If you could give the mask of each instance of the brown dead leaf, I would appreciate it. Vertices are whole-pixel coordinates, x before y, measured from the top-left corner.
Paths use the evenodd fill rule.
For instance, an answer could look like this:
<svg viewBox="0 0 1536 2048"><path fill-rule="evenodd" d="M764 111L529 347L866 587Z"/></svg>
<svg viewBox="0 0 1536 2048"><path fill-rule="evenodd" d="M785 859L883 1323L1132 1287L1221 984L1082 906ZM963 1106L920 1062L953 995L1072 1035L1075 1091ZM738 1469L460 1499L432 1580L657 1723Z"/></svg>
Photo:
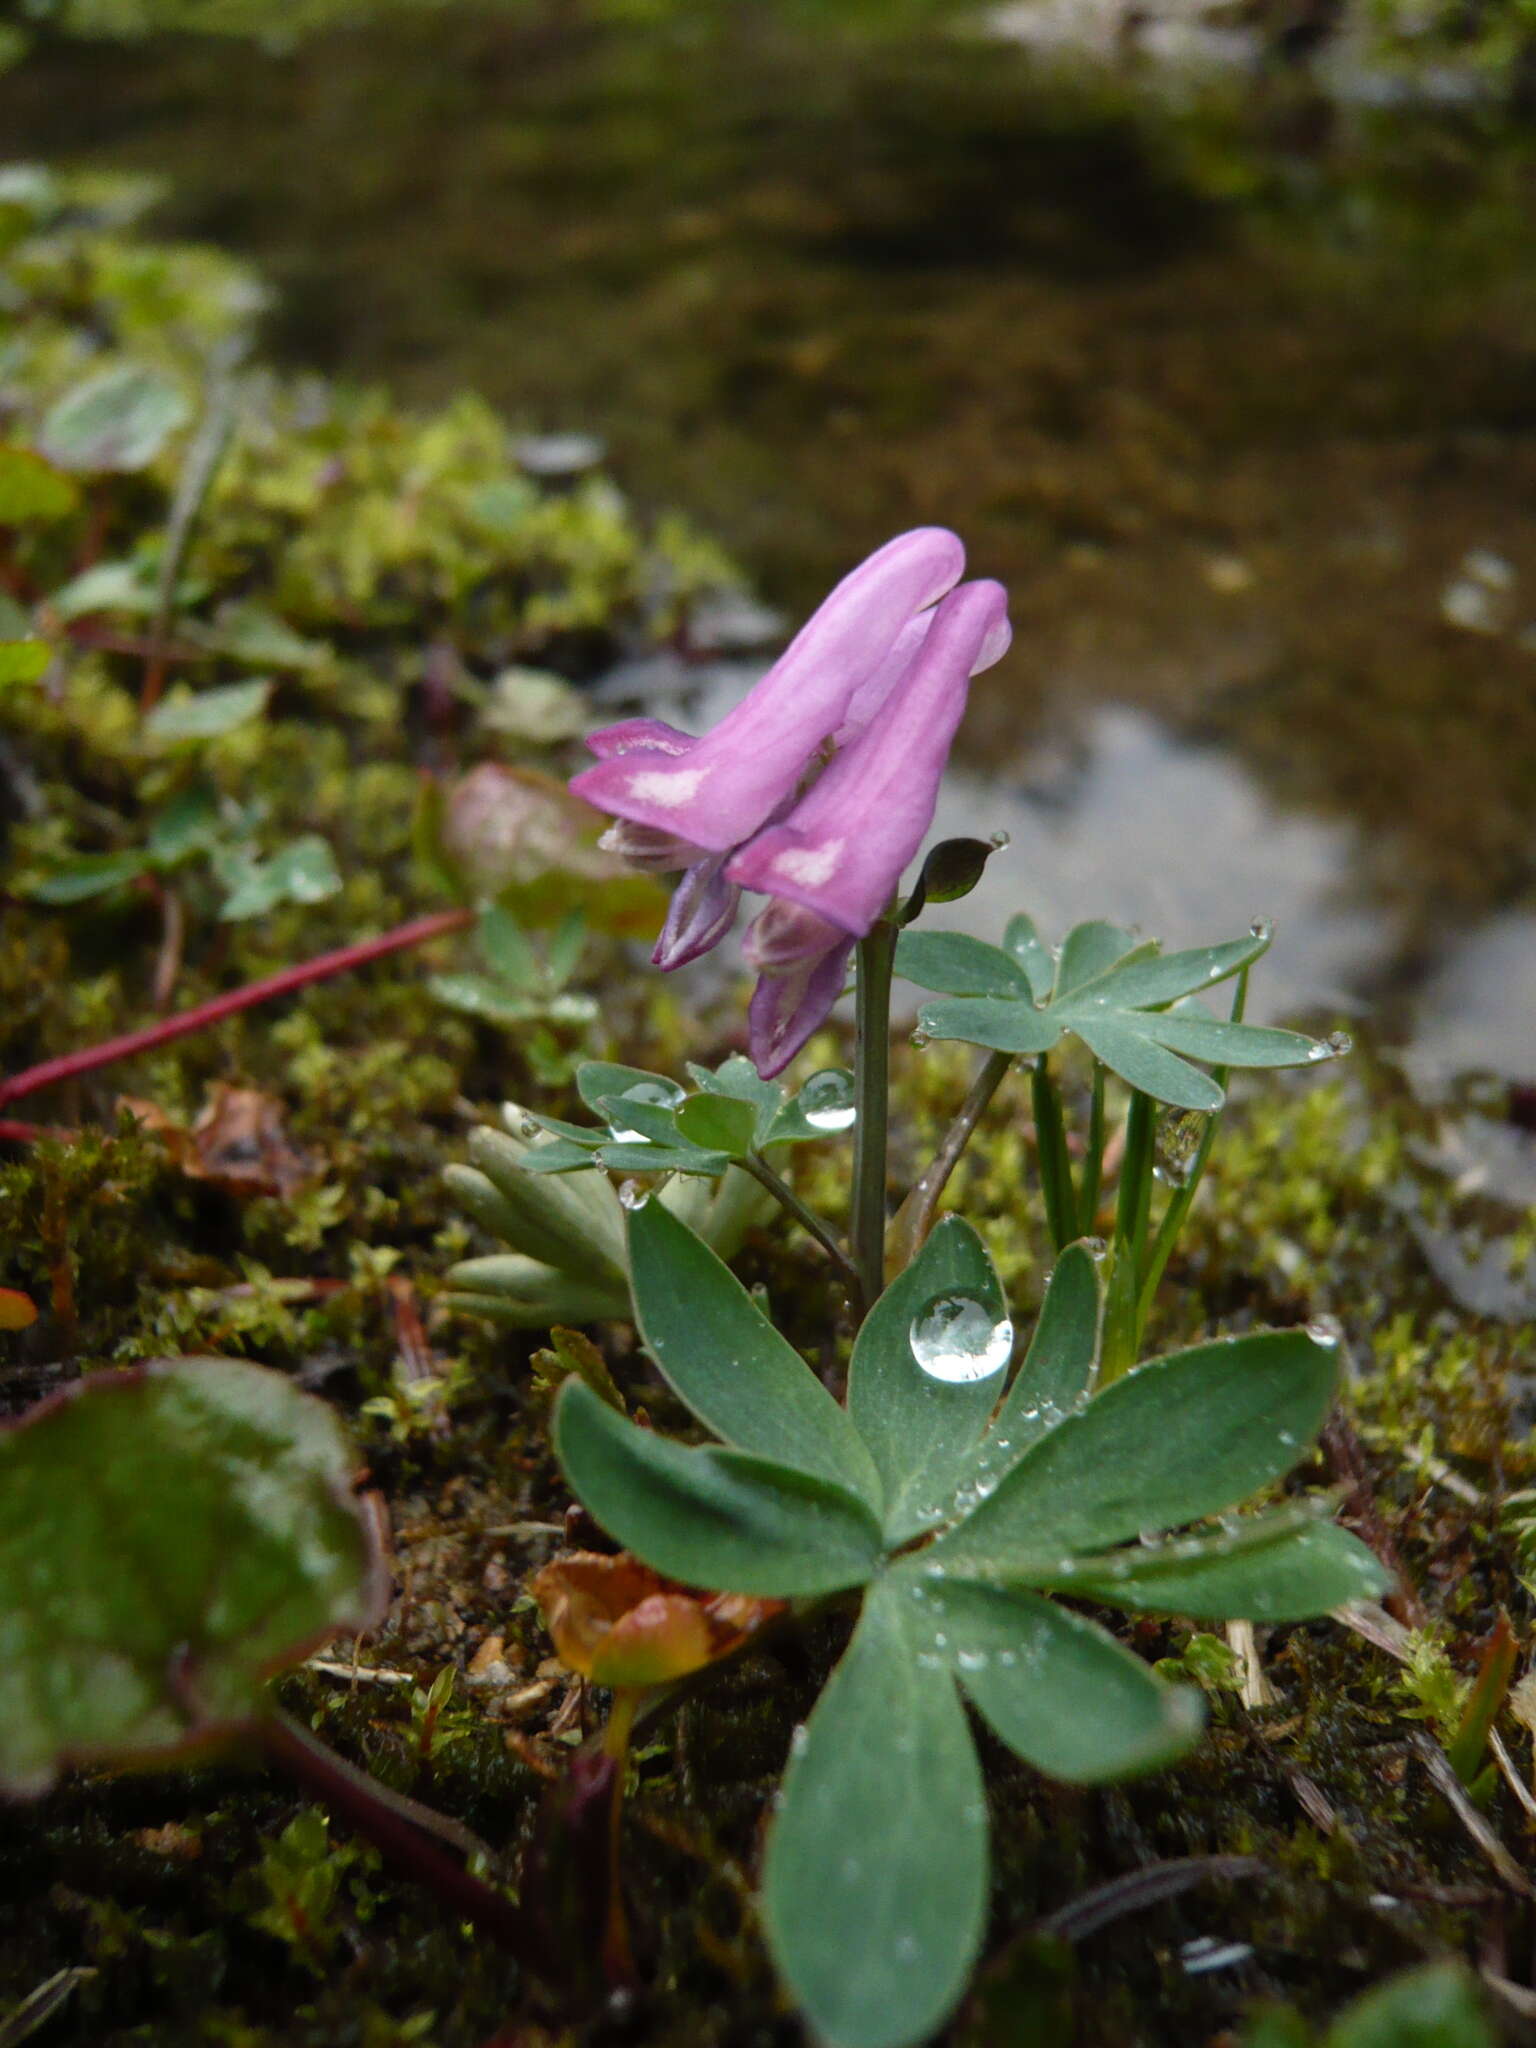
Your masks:
<svg viewBox="0 0 1536 2048"><path fill-rule="evenodd" d="M189 1129L178 1124L157 1105L142 1099L119 1097L119 1107L128 1109L141 1124L161 1136L174 1160L190 1178L202 1180L238 1196L276 1195L288 1199L316 1175L316 1162L293 1145L286 1130L284 1105L259 1090L215 1082L208 1102Z"/></svg>

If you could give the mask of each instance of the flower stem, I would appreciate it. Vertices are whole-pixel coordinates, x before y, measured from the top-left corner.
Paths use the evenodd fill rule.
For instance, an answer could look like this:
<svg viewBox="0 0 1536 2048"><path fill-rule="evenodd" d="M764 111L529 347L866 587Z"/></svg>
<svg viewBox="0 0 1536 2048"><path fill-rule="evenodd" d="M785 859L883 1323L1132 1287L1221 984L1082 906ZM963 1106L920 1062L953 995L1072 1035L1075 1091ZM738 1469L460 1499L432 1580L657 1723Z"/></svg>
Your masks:
<svg viewBox="0 0 1536 2048"><path fill-rule="evenodd" d="M0 1081L0 1105L159 1046L223 1020L229 1016L379 958L469 926L475 914L466 907L431 914L368 940L358 941L243 986L133 1032L48 1060Z"/></svg>
<svg viewBox="0 0 1536 2048"><path fill-rule="evenodd" d="M1074 1190L1059 1090L1049 1070L1048 1057L1042 1053L1034 1062L1031 1083L1038 1164L1048 1221L1055 1251L1059 1253L1078 1235L1077 1199Z"/></svg>
<svg viewBox="0 0 1536 2048"><path fill-rule="evenodd" d="M895 1218L890 1233L890 1263L894 1277L915 1257L928 1235L939 1200L980 1119L1012 1065L1014 1055L993 1050L979 1068L969 1090L928 1168L911 1188Z"/></svg>
<svg viewBox="0 0 1536 2048"><path fill-rule="evenodd" d="M736 1163L768 1190L779 1203L822 1247L851 1291L856 1318L861 1319L867 1308L861 1276L831 1229L794 1191L784 1179L757 1153L740 1156Z"/></svg>
<svg viewBox="0 0 1536 2048"><path fill-rule="evenodd" d="M883 1292L889 1083L889 1027L891 988L897 929L887 919L880 920L857 948L855 1085L856 1115L850 1240L853 1264L859 1275L866 1311Z"/></svg>

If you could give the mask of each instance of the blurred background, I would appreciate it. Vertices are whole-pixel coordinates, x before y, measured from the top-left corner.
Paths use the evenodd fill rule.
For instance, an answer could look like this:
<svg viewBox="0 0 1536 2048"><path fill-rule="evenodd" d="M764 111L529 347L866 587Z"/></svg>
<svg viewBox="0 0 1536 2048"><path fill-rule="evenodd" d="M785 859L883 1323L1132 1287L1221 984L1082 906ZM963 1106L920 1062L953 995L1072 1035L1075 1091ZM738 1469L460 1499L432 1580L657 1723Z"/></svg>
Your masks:
<svg viewBox="0 0 1536 2048"><path fill-rule="evenodd" d="M273 287L260 335L268 357L433 404L474 388L559 464L605 461L639 507L676 506L731 552L761 600L717 616L700 646L584 680L604 702L725 699L780 630L867 549L908 524L947 522L1014 595L1015 652L976 689L943 825L1012 833L973 921L1024 900L1049 932L1078 914L1119 916L1178 944L1276 920L1267 1007L1360 1019L1430 1094L1471 1070L1515 1084L1536 1080L1536 451L1536 259L1531 244L1536 8L1529 0L1029 0L983 7L933 0L405 0L365 7L338 0L25 0L5 26L0 121L8 157L161 180L154 228L250 258Z"/></svg>

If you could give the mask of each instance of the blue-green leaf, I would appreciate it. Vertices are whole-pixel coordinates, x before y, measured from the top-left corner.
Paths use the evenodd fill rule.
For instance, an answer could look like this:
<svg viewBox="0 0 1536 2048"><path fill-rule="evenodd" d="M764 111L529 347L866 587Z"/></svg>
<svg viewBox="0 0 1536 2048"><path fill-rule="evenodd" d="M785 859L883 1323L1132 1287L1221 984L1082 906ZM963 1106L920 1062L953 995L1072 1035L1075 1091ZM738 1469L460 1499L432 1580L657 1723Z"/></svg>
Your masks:
<svg viewBox="0 0 1536 2048"><path fill-rule="evenodd" d="M1097 1058L1131 1087L1172 1106L1213 1113L1224 1105L1225 1093L1215 1081L1159 1045L1139 1027L1142 1021L1136 1012L1107 1012L1073 1015L1069 1023Z"/></svg>
<svg viewBox="0 0 1536 2048"><path fill-rule="evenodd" d="M59 905L84 901L132 881L145 871L149 863L144 852L136 850L110 854L81 856L67 862L29 886L27 893L35 901Z"/></svg>
<svg viewBox="0 0 1536 2048"><path fill-rule="evenodd" d="M1210 1062L1248 1068L1297 1066L1316 1062L1329 1056L1328 1046L1306 1034L1202 1016L1187 1009L1138 1018L1139 1029L1174 1052Z"/></svg>
<svg viewBox="0 0 1536 2048"><path fill-rule="evenodd" d="M1098 984L1098 991L1119 1007L1141 1009L1159 1007L1205 989L1239 971L1263 954L1271 943L1268 934L1255 934L1247 939L1127 961L1113 968Z"/></svg>
<svg viewBox="0 0 1536 2048"><path fill-rule="evenodd" d="M1028 1582L1043 1567L1047 1578L1063 1559L1123 1542L1142 1531L1174 1528L1238 1503L1294 1464L1326 1419L1336 1378L1337 1350L1301 1330L1259 1333L1210 1343L1161 1358L1132 1371L1044 1436L964 1521L940 1538L928 1555L947 1569Z"/></svg>
<svg viewBox="0 0 1536 2048"><path fill-rule="evenodd" d="M933 1574L919 1557L892 1575L893 1586L900 1581L932 1647L954 1668L965 1690L1001 1739L1035 1767L1069 1783L1104 1783L1160 1767L1185 1754L1198 1741L1204 1721L1201 1697L1193 1688L1168 1686L1148 1665L1083 1616L1033 1594Z"/></svg>
<svg viewBox="0 0 1536 2048"><path fill-rule="evenodd" d="M1003 1294L985 1247L969 1223L951 1214L940 1221L915 1259L886 1290L860 1327L850 1367L847 1408L879 1471L885 1489L887 1543L898 1546L941 1517L963 1475L974 1465L978 1440L995 1402L1012 1349L1012 1331ZM966 1341L948 1342L945 1331Z"/></svg>
<svg viewBox="0 0 1536 2048"><path fill-rule="evenodd" d="M1091 921L1073 927L1063 941L1056 969L1054 992L1058 1002L1106 973L1109 969L1134 954L1148 953L1153 949L1138 942L1134 934L1107 922Z"/></svg>
<svg viewBox="0 0 1536 2048"><path fill-rule="evenodd" d="M793 1749L765 1859L762 1906L770 1948L816 2037L840 2048L908 2048L933 2034L958 2000L980 1946L986 1903L987 1823L982 1779L970 1734L949 1673L923 1646L893 1588L882 1584L871 1592L852 1642Z"/></svg>
<svg viewBox="0 0 1536 2048"><path fill-rule="evenodd" d="M273 688L269 679L255 679L244 682L208 688L195 692L179 688L160 701L145 717L142 730L146 740L164 746L217 739L263 716Z"/></svg>
<svg viewBox="0 0 1536 2048"><path fill-rule="evenodd" d="M636 1316L644 1342L667 1382L702 1422L728 1443L848 1488L878 1510L882 1491L876 1467L848 1415L714 1252L658 1201L652 1200L629 1213L628 1240Z"/></svg>
<svg viewBox="0 0 1536 2048"><path fill-rule="evenodd" d="M1243 1519L1232 1529L1072 1560L1071 1568L1038 1583L1130 1610L1208 1619L1244 1618L1262 1622L1285 1622L1322 1615L1350 1602L1379 1599L1391 1584L1390 1574L1358 1538L1311 1512L1283 1511Z"/></svg>
<svg viewBox="0 0 1536 2048"><path fill-rule="evenodd" d="M1025 913L1017 913L1009 920L1004 933L1003 946L1017 962L1028 980L1034 1001L1042 1004L1049 999L1054 984L1056 964L1054 956L1039 936L1033 920Z"/></svg>
<svg viewBox="0 0 1536 2048"><path fill-rule="evenodd" d="M878 1526L870 1511L849 1492L805 1473L734 1449L686 1448L623 1419L579 1380L564 1387L555 1407L553 1433L556 1452L571 1489L610 1535L657 1570L684 1583L715 1590L782 1598L818 1596L866 1583L878 1567L881 1550Z"/></svg>
<svg viewBox="0 0 1536 2048"><path fill-rule="evenodd" d="M725 1096L706 1092L693 1097L680 1106L676 1114L676 1128L688 1143L734 1158L740 1158L753 1149L758 1112L755 1105Z"/></svg>
<svg viewBox="0 0 1536 2048"><path fill-rule="evenodd" d="M953 1039L1017 1055L1037 1055L1051 1050L1064 1028L1049 1010L1041 1011L1024 1001L993 997L959 997L923 1004L917 1018L920 1030L932 1039Z"/></svg>
<svg viewBox="0 0 1536 2048"><path fill-rule="evenodd" d="M39 442L41 454L61 469L79 471L132 471L148 467L171 437L191 419L192 405L181 388L159 371L146 366L127 364L102 371L71 389L52 406L42 424Z"/></svg>
<svg viewBox="0 0 1536 2048"><path fill-rule="evenodd" d="M684 1097L685 1091L680 1085L664 1076L614 1063L589 1061L578 1067L575 1075L578 1092L587 1108L595 1114L602 1114L600 1105L603 1098L613 1096L665 1107L675 1107Z"/></svg>
<svg viewBox="0 0 1536 2048"><path fill-rule="evenodd" d="M988 1492L1040 1437L1077 1409L1090 1393L1097 1366L1103 1298L1096 1261L1084 1243L1069 1244L1055 1263L1025 1358L965 1477L965 1486Z"/></svg>
<svg viewBox="0 0 1536 2048"><path fill-rule="evenodd" d="M956 996L991 996L1032 999L1031 983L1023 967L1007 952L964 933L903 931L898 938L895 959L895 973L925 989Z"/></svg>

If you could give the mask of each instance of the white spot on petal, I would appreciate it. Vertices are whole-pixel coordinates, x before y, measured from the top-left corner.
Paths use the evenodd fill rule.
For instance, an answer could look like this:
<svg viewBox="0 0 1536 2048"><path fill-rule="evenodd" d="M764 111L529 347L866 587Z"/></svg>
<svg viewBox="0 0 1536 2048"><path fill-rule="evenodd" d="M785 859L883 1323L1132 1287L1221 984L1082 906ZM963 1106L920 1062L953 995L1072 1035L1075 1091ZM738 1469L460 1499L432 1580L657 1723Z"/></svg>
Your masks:
<svg viewBox="0 0 1536 2048"><path fill-rule="evenodd" d="M845 842L840 837L816 847L786 849L775 858L772 864L774 871L788 881L803 887L815 887L826 883L835 873Z"/></svg>
<svg viewBox="0 0 1536 2048"><path fill-rule="evenodd" d="M700 767L685 769L654 769L634 774L629 786L633 798L666 809L679 807L692 800L705 778L707 769Z"/></svg>

